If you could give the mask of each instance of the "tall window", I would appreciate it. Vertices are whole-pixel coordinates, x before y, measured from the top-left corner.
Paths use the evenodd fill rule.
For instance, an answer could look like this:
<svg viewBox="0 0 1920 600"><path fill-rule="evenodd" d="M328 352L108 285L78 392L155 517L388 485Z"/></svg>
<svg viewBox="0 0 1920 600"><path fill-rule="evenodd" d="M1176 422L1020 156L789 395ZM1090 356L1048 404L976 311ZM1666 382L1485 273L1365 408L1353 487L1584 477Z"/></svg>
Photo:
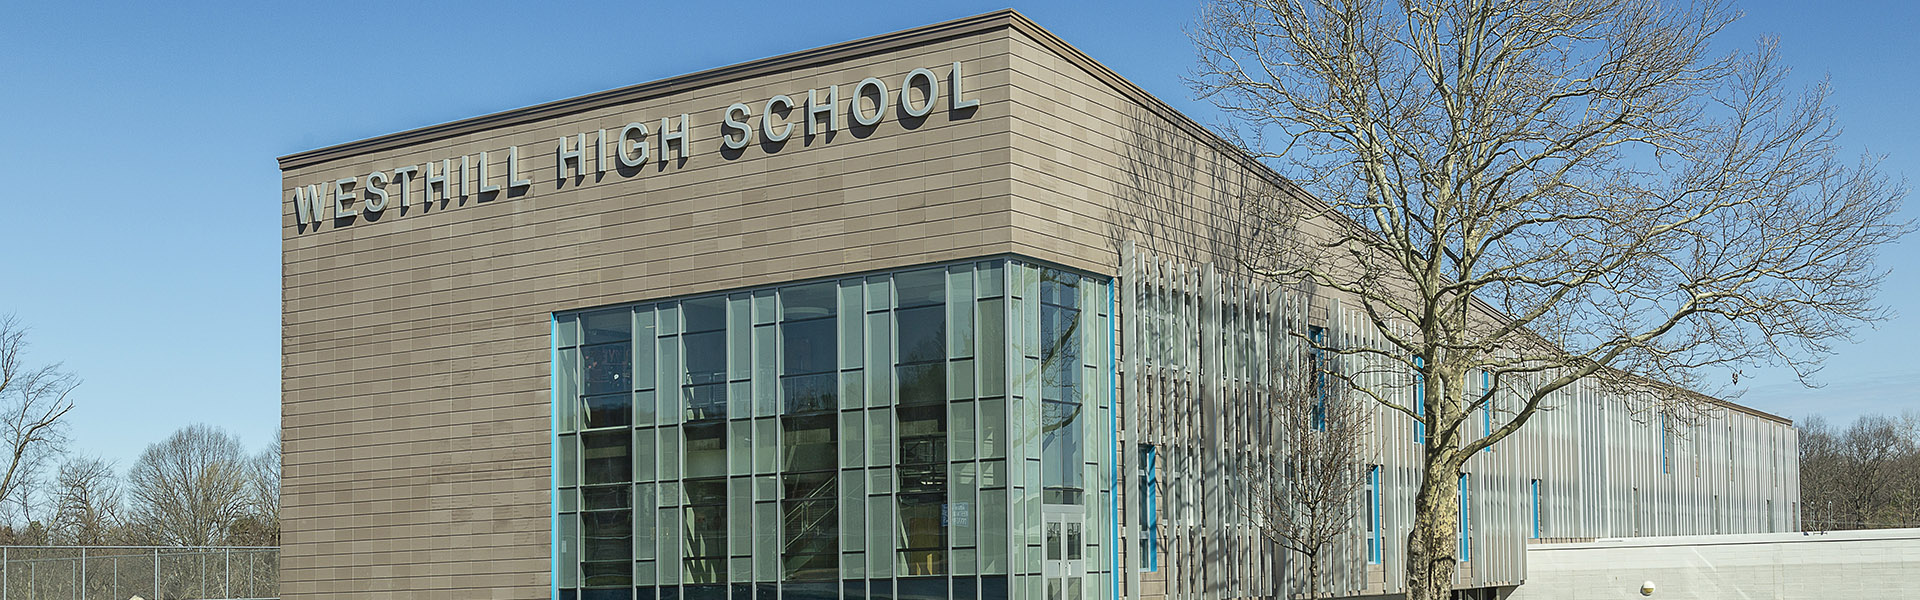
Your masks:
<svg viewBox="0 0 1920 600"><path fill-rule="evenodd" d="M1662 412L1659 421L1660 433L1659 431L1663 474L1671 474L1671 424L1669 414Z"/></svg>
<svg viewBox="0 0 1920 600"><path fill-rule="evenodd" d="M683 320L680 383L683 406L681 430L684 441L686 503L683 510L682 581L689 586L689 596L720 596L727 581L728 486L727 409L727 310L725 297L715 296L685 300L678 306Z"/></svg>
<svg viewBox="0 0 1920 600"><path fill-rule="evenodd" d="M630 354L632 350L631 313L623 310L586 315L582 320L582 357L584 428L579 435L580 479L581 585L589 590L623 588L632 584L633 527L630 491L633 478L633 455L628 426L631 420L632 383ZM605 595L590 590L588 597Z"/></svg>
<svg viewBox="0 0 1920 600"><path fill-rule="evenodd" d="M837 425L838 394L836 297L837 287L832 281L780 289L781 390L784 406L780 419L782 431L782 484L783 578L788 581L838 581L839 519L836 504L838 496Z"/></svg>
<svg viewBox="0 0 1920 600"><path fill-rule="evenodd" d="M1531 537L1535 539L1541 538L1541 522L1540 509L1541 505L1540 486L1541 481L1533 478L1530 482L1531 512L1532 530Z"/></svg>
<svg viewBox="0 0 1920 600"><path fill-rule="evenodd" d="M894 279L898 305L895 315L898 399L897 413L899 448L898 481L899 557L904 575L937 575L947 573L947 529L946 524L948 477L947 343L944 269L930 269L896 274Z"/></svg>
<svg viewBox="0 0 1920 600"><path fill-rule="evenodd" d="M1492 430L1492 418L1494 399L1494 393L1489 372L1482 369L1482 384L1483 401L1481 409L1483 420L1483 438L1491 436ZM1494 447L1490 445L1483 449L1483 452L1491 452Z"/></svg>
<svg viewBox="0 0 1920 600"><path fill-rule="evenodd" d="M1141 554L1140 564L1144 572L1158 572L1158 534L1157 521L1158 517L1157 496L1157 453L1155 445L1143 444L1139 446L1139 459L1141 488L1140 492L1142 500L1139 518L1139 550Z"/></svg>
<svg viewBox="0 0 1920 600"><path fill-rule="evenodd" d="M1081 429L1084 406L1080 382L1082 366L1078 276L1046 268L1040 284L1040 348L1042 387L1042 469L1046 504L1083 504L1084 439Z"/></svg>
<svg viewBox="0 0 1920 600"><path fill-rule="evenodd" d="M1470 480L1466 474L1461 474L1459 481L1459 496L1458 500L1460 516L1458 532L1460 561L1465 562L1471 560L1471 518L1468 487Z"/></svg>
<svg viewBox="0 0 1920 600"><path fill-rule="evenodd" d="M1369 465L1368 470L1368 479L1366 491L1364 520L1368 538L1368 560L1370 564L1381 564L1383 555L1384 539L1380 521L1381 499L1381 465Z"/></svg>
<svg viewBox="0 0 1920 600"><path fill-rule="evenodd" d="M1326 426L1326 406L1328 391L1326 376L1328 368L1324 351L1326 341L1325 328L1318 326L1309 326L1308 335L1311 343L1308 352L1308 367L1314 401L1312 425L1315 430L1324 430Z"/></svg>
<svg viewBox="0 0 1920 600"><path fill-rule="evenodd" d="M1426 393L1424 388L1425 382L1425 377L1422 371L1424 367L1424 358L1414 356L1413 361L1415 369L1413 384L1413 407L1416 417L1414 427L1415 434L1414 439L1416 444L1426 444L1426 411L1425 407Z"/></svg>

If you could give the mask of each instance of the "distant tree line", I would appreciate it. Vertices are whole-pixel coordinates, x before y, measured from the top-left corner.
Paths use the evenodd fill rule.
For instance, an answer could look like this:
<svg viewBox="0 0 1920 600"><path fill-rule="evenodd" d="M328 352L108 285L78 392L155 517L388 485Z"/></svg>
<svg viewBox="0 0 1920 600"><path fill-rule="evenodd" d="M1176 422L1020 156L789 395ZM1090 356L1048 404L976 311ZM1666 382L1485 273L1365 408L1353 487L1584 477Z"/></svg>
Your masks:
<svg viewBox="0 0 1920 600"><path fill-rule="evenodd" d="M1806 530L1833 530L1920 527L1920 413L1910 411L1901 416L1863 415L1844 430L1815 415L1799 425L1799 442L1803 521Z"/></svg>
<svg viewBox="0 0 1920 600"><path fill-rule="evenodd" d="M31 364L27 358L26 328L11 316L0 317L0 469L0 545L276 546L279 541L280 446L277 439L260 452L248 452L237 436L208 425L191 425L148 447L123 475L111 461L71 454L65 418L74 406L71 394L81 380L57 364Z"/></svg>

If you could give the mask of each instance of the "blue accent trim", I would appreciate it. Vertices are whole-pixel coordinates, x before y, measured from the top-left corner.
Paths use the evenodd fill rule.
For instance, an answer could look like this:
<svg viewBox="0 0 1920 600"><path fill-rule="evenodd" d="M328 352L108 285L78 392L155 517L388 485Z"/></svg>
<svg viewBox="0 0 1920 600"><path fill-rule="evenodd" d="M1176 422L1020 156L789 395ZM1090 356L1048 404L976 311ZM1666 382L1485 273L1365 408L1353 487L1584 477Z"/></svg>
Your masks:
<svg viewBox="0 0 1920 600"><path fill-rule="evenodd" d="M1120 398L1117 375L1117 341L1114 333L1117 322L1116 278L1108 280L1109 319L1104 333L1108 337L1109 369L1108 397L1110 458L1109 462L1111 487L1108 494L1110 513L1109 534L1110 560L1108 565L1111 577L1110 589L1115 600L1120 600L1120 573L1126 567L1119 563L1119 523L1118 500L1124 489L1118 466L1124 450L1118 438L1118 424L1117 415Z"/></svg>
<svg viewBox="0 0 1920 600"><path fill-rule="evenodd" d="M550 483L549 488L550 568L549 598L558 599L558 580L560 541L558 529L560 522L557 492L557 477L560 472L559 457L558 415L560 405L556 375L554 371L560 364L557 347L559 322L558 316L550 313L549 360L550 418L549 437L550 469L549 473Z"/></svg>

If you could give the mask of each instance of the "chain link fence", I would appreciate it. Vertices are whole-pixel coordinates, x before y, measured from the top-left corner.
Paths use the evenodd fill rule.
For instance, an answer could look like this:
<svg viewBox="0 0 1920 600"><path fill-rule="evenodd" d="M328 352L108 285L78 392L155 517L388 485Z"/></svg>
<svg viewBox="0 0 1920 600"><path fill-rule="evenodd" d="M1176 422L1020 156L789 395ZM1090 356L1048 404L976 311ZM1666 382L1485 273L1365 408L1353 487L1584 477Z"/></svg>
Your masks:
<svg viewBox="0 0 1920 600"><path fill-rule="evenodd" d="M279 548L272 547L92 547L0 546L0 600L127 600L135 596L148 600L278 599Z"/></svg>

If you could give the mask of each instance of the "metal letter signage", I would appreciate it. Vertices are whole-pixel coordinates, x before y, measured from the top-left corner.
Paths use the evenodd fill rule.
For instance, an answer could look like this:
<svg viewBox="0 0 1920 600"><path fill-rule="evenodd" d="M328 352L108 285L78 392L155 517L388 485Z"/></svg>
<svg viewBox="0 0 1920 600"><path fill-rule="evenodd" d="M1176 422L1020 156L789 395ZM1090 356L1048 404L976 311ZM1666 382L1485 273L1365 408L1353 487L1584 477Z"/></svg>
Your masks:
<svg viewBox="0 0 1920 600"><path fill-rule="evenodd" d="M962 87L962 64L954 61L944 81L931 69L917 68L903 75L895 89L879 78L862 78L844 100L838 85L806 90L806 103L798 104L791 95L777 94L760 104L732 103L717 113L721 135L716 139L725 159L738 158L759 138L766 153L779 152L799 124L810 145L815 136L831 137L846 128L843 118L849 114L862 130L879 126L897 107L905 119L915 122L928 116L944 93L950 113L967 113L981 104ZM422 209L442 209L457 198L461 205L472 199L485 202L532 195L534 182L521 167L517 144L506 148L504 165L494 160L498 150L463 154L455 158L440 157L371 173L292 186L291 196L296 224L304 231L317 231L321 223L330 221L335 228L353 224L363 215L376 220L390 206L389 197L397 200L398 215L407 213L414 186L419 186ZM554 186L565 185L570 175L578 186L601 178L588 176L587 159L595 158L593 173L606 174L610 156L617 160L619 180L640 176L651 158L659 160L661 170L683 166L694 155L691 116L659 117L656 130L650 130L647 119L635 119L619 130L596 129L591 152L586 131L559 135L554 167Z"/></svg>

